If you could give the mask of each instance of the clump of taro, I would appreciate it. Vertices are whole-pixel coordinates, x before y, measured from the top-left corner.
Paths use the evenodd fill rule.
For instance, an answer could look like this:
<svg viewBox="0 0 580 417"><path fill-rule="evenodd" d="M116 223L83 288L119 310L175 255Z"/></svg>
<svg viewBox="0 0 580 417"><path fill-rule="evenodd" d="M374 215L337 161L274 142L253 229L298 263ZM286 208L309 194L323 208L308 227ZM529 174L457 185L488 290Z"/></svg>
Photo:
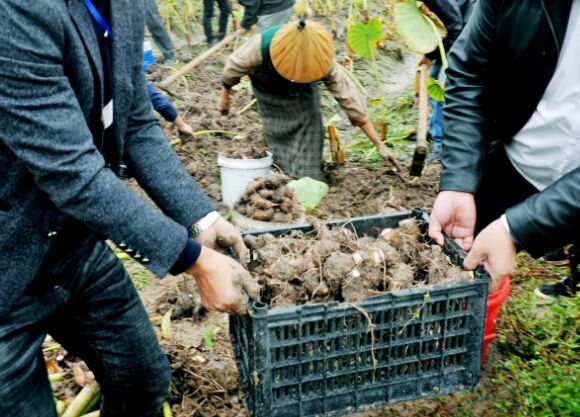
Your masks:
<svg viewBox="0 0 580 417"><path fill-rule="evenodd" d="M304 211L292 188L288 187L289 177L281 173L274 173L263 178L259 178L248 184L243 194L235 205L234 209L241 214L251 219L265 222L288 223L296 222L304 216Z"/></svg>
<svg viewBox="0 0 580 417"><path fill-rule="evenodd" d="M258 148L251 146L250 147L236 148L232 148L222 152L222 155L228 158L235 159L259 159L264 158L268 156L268 152L262 148Z"/></svg>
<svg viewBox="0 0 580 417"><path fill-rule="evenodd" d="M278 238L270 234L257 236L247 235L244 240L253 253L250 269L263 286L261 298L272 306L285 306L315 302L341 301L354 302L382 293L431 284L471 279L471 275L453 264L437 245L422 244L420 224L415 219L400 221L398 228L383 230L377 238L356 236L352 230L346 227L329 229L321 224L315 225L315 231L307 234L296 230L288 235Z"/></svg>

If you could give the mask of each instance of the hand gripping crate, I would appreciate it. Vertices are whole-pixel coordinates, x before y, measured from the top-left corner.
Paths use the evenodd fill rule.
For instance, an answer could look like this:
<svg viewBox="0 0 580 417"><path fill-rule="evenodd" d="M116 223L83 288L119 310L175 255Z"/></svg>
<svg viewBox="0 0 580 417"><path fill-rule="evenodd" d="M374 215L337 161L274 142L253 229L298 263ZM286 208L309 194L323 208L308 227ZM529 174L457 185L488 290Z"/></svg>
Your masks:
<svg viewBox="0 0 580 417"><path fill-rule="evenodd" d="M473 281L408 289L377 296L352 304L338 302L269 309L264 303L251 302L248 316L231 316L230 331L241 382L249 409L254 417L276 417L341 416L392 404L453 392L475 385L479 382L489 277L483 270L477 270ZM332 222L327 225L352 227L359 235L376 235L385 227L397 227L399 221L411 216L427 222L427 217L418 209L407 213L356 218L348 222ZM455 264L460 265L463 258L461 250L448 238L444 250ZM305 225L291 228L262 231L253 234L271 233L280 236L294 230L311 231L313 227Z"/></svg>

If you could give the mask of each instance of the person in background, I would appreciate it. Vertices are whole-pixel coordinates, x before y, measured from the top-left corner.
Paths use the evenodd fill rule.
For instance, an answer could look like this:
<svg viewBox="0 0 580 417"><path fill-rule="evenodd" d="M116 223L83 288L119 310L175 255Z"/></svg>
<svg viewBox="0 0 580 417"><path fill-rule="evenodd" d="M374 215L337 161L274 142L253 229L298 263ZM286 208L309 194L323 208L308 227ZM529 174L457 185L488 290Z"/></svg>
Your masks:
<svg viewBox="0 0 580 417"><path fill-rule="evenodd" d="M157 47L161 52L163 56L161 63L171 65L175 63L175 57L174 46L169 35L166 30L159 12L156 0L144 0L145 20L146 26L150 33Z"/></svg>
<svg viewBox="0 0 580 417"><path fill-rule="evenodd" d="M156 417L167 394L171 377L169 364L138 294L125 267L108 243L112 243L158 277L185 273L196 282L203 304L210 310L244 313L246 306L242 289L256 298L258 289L249 272L233 259L216 251L219 242L233 246L243 261L248 255L239 231L218 214L215 207L182 166L151 110L142 66L144 23L143 11L129 1L103 0L1 0L0 15L6 17L0 28L0 203L0 416L27 417L57 417L55 403L41 347L48 333L69 353L86 361L101 388L101 417ZM144 199L118 177L123 162L151 200Z"/></svg>
<svg viewBox="0 0 580 417"><path fill-rule="evenodd" d="M183 120L175 106L160 92L149 82L147 82L147 90L149 98L155 111L167 121L173 124L179 133L189 136L193 135L193 130L191 126Z"/></svg>
<svg viewBox="0 0 580 417"><path fill-rule="evenodd" d="M240 26L247 31L254 25L256 25L256 31L260 33L271 27L287 23L291 18L293 14L293 6L296 0L239 0L240 4L245 7L244 16Z"/></svg>
<svg viewBox="0 0 580 417"><path fill-rule="evenodd" d="M366 99L354 82L350 79L335 59L332 35L319 24L302 18L280 26L274 26L252 37L229 57L223 72L223 88L218 108L223 114L228 111L232 89L243 76L249 75L263 125L266 144L273 153L275 162L292 176L321 179L324 130L322 121L320 83L324 83L348 116L352 124L361 128L378 149L382 157L399 168L398 163L379 138L368 116Z"/></svg>
<svg viewBox="0 0 580 417"><path fill-rule="evenodd" d="M232 11L230 0L203 0L203 27L207 42L208 48L212 46L217 42L223 40L226 36L229 17ZM214 36L212 21L214 14L214 8L216 1L220 10L219 19L218 33L217 40Z"/></svg>
<svg viewBox="0 0 580 417"><path fill-rule="evenodd" d="M431 11L437 15L446 28L447 32L447 36L443 39L443 45L446 52L449 52L455 41L465 26L472 11L475 0L425 0L424 2ZM429 135L433 141L427 160L430 161L436 161L440 160L442 148L443 128L443 109L444 103L430 98L432 113L429 123L428 130ZM445 79L440 52L438 48L422 58L420 64L425 64L430 68L429 74L433 79L444 81Z"/></svg>
<svg viewBox="0 0 580 417"><path fill-rule="evenodd" d="M149 98L155 111L159 113L165 120L171 123L175 126L179 133L190 136L193 134L193 130L191 126L185 122L171 102L148 81L147 82L147 90ZM143 69L146 74L150 65L154 63L153 50L149 41L145 41L144 46Z"/></svg>
<svg viewBox="0 0 580 417"><path fill-rule="evenodd" d="M483 264L493 278L492 291L498 288L502 280L514 271L516 250L523 249L535 257L571 243L577 248L580 234L580 73L580 0L540 1L529 2L523 1L479 0L467 26L450 52L444 116L444 134L440 191L431 214L429 235L442 245L444 231L468 252L464 265L469 270ZM571 295L577 291L579 274L577 249L570 253L572 274L561 282L539 288L537 292L545 296Z"/></svg>

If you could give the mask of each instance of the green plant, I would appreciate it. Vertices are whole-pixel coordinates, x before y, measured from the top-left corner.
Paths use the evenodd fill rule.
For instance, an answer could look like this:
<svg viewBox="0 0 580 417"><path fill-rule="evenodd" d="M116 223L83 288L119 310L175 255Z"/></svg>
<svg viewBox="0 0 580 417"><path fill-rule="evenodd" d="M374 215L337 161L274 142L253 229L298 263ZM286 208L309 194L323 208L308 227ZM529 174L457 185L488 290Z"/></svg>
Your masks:
<svg viewBox="0 0 580 417"><path fill-rule="evenodd" d="M299 180L293 180L288 183L288 187L293 189L298 199L307 211L313 211L326 195L329 191L329 186L325 183L308 177L304 177Z"/></svg>
<svg viewBox="0 0 580 417"><path fill-rule="evenodd" d="M580 350L580 296L556 300L540 301L532 292L537 283L534 279L528 279L524 284L523 292L509 302L502 324L502 336L499 340L500 351L508 358L498 365L501 371L496 378L495 383L502 386L504 393L495 405L503 415L523 416L568 417L580 415L580 385L578 379L580 375L580 364L578 357ZM534 273L533 268L523 272Z"/></svg>
<svg viewBox="0 0 580 417"><path fill-rule="evenodd" d="M203 332L203 337L204 343L207 349L213 349L214 345L214 337L215 333L213 329L209 328L205 328Z"/></svg>
<svg viewBox="0 0 580 417"><path fill-rule="evenodd" d="M348 43L351 49L358 55L364 58L370 58L372 63L379 96L377 100L381 106L381 119L384 120L386 111L384 102L383 89L375 53L378 42L382 39L383 35L382 27L379 19L375 18L370 18L367 23L358 22L351 26L348 32Z"/></svg>

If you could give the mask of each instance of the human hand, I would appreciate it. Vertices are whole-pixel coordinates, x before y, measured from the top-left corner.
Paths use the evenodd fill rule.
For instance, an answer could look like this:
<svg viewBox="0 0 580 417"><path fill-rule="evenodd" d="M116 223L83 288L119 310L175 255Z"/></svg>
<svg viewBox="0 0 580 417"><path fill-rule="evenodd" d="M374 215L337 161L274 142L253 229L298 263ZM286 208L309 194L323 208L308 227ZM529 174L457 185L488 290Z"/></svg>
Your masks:
<svg viewBox="0 0 580 417"><path fill-rule="evenodd" d="M195 264L185 272L195 277L203 306L209 311L218 311L236 314L246 314L247 306L243 295L242 288L252 299L259 300L260 292L260 287L252 278L248 271L230 257L203 246L200 255Z"/></svg>
<svg viewBox="0 0 580 417"><path fill-rule="evenodd" d="M218 103L218 109L222 115L224 115L228 114L229 110L229 97L230 93L229 89L223 88L221 94L220 99Z"/></svg>
<svg viewBox="0 0 580 417"><path fill-rule="evenodd" d="M193 136L193 128L189 124L185 122L181 116L177 116L173 123L179 133L188 136Z"/></svg>
<svg viewBox="0 0 580 417"><path fill-rule="evenodd" d="M499 219L493 222L480 232L473 243L472 247L464 261L464 268L468 270L474 270L481 264L492 278L490 285L490 292L492 293L498 290L503 280L512 273L515 268L516 250L516 245L506 228Z"/></svg>
<svg viewBox="0 0 580 417"><path fill-rule="evenodd" d="M463 250L468 251L472 248L476 218L476 208L473 194L464 192L454 191L441 191L437 197L430 217L429 236L436 241L439 245L443 246L444 242L443 231L449 235Z"/></svg>
<svg viewBox="0 0 580 417"><path fill-rule="evenodd" d="M249 256L249 252L243 241L241 234L234 226L223 218L219 217L212 226L199 235L196 239L198 242L207 247L218 250L223 249L233 248L240 259L241 263L245 265Z"/></svg>
<svg viewBox="0 0 580 417"><path fill-rule="evenodd" d="M429 58L426 56L422 56L422 57L419 63L419 66L424 65L426 65L428 69L431 68L432 64L433 64L433 60Z"/></svg>

